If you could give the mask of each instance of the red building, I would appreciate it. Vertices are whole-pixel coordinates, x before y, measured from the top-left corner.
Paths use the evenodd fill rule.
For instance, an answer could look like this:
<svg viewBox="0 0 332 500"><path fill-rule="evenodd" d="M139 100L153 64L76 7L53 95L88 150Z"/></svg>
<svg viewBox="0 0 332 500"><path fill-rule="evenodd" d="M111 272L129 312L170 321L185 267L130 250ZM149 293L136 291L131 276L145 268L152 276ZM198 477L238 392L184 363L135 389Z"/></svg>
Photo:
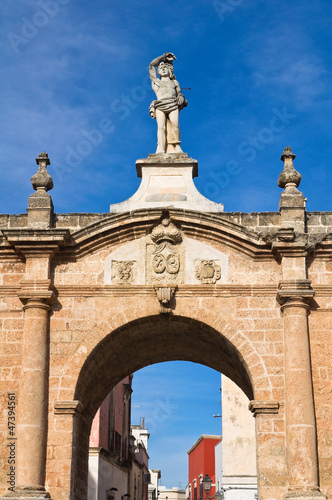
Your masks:
<svg viewBox="0 0 332 500"><path fill-rule="evenodd" d="M221 436L209 435L202 435L188 451L189 472L188 491L188 496L189 500L207 500L207 495L203 490L202 480L207 473L212 481L211 489L208 495L212 496L216 493L215 484L215 446L222 440Z"/></svg>

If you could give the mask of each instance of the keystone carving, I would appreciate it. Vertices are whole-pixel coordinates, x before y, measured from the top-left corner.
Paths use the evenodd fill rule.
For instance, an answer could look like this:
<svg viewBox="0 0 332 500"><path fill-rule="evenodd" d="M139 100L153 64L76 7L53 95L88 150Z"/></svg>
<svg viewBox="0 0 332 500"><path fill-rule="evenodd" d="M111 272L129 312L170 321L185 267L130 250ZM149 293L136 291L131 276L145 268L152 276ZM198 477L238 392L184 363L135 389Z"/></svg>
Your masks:
<svg viewBox="0 0 332 500"><path fill-rule="evenodd" d="M133 269L132 269L135 262L136 261L117 261L113 260L112 263L112 280L125 284L131 284L133 281Z"/></svg>
<svg viewBox="0 0 332 500"><path fill-rule="evenodd" d="M215 284L221 277L221 267L216 263L219 261L209 260L195 260L195 277L200 280L202 284Z"/></svg>
<svg viewBox="0 0 332 500"><path fill-rule="evenodd" d="M155 287L156 293L157 293L157 297L160 303L160 313L166 313L166 314L171 312L170 303L171 305L171 300L174 298L177 287Z"/></svg>

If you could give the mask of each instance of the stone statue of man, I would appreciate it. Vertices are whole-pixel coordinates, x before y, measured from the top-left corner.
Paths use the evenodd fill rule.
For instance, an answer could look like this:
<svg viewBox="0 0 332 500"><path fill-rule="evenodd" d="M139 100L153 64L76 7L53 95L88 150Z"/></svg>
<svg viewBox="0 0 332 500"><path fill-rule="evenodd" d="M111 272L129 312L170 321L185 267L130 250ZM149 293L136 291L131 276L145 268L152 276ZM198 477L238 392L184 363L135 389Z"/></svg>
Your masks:
<svg viewBox="0 0 332 500"><path fill-rule="evenodd" d="M149 111L152 118L156 118L158 127L157 136L158 140L156 153L175 153L182 152L180 145L179 116L179 112L183 107L187 106L187 102L182 94L179 84L175 78L173 70L173 61L177 57L172 53L169 52L154 59L149 66L149 73L153 89L158 99L151 102ZM156 76L156 66L160 79Z"/></svg>

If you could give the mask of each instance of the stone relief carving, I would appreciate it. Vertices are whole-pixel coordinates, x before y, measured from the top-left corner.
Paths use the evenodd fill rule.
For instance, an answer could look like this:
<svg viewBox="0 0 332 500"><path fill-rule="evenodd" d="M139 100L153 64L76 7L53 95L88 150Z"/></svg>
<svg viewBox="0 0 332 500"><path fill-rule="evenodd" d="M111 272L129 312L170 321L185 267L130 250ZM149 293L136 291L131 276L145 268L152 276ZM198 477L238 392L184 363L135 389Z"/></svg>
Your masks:
<svg viewBox="0 0 332 500"><path fill-rule="evenodd" d="M179 257L175 254L169 254L165 257L162 253L157 253L153 258L152 264L154 272L158 274L164 273L166 271L170 274L178 274L180 267Z"/></svg>
<svg viewBox="0 0 332 500"><path fill-rule="evenodd" d="M177 289L177 286L173 287L161 287L155 286L155 288L157 295L158 300L160 304L160 313L165 314L167 314L171 313L171 303Z"/></svg>
<svg viewBox="0 0 332 500"><path fill-rule="evenodd" d="M183 282L184 266L184 252L182 246L182 237L181 230L172 223L169 218L165 217L159 225L153 228L151 235L152 244L150 243L147 244L146 260L146 283L178 284Z"/></svg>
<svg viewBox="0 0 332 500"><path fill-rule="evenodd" d="M113 260L112 263L112 281L125 284L131 284L133 281L133 267L135 263L135 261L119 261Z"/></svg>
<svg viewBox="0 0 332 500"><path fill-rule="evenodd" d="M104 285L119 285L123 286L134 285L144 285L169 286L185 284L194 285L213 283L223 284L228 283L228 257L217 249L205 243L191 238L184 234L179 226L169 218L168 213L164 212L163 218L152 226L148 234L118 247L105 258L104 273ZM212 270L208 263L212 262ZM201 265L204 260L205 266Z"/></svg>
<svg viewBox="0 0 332 500"><path fill-rule="evenodd" d="M215 284L221 277L221 267L218 262L220 261L212 260L195 260L195 277L200 280L202 284Z"/></svg>

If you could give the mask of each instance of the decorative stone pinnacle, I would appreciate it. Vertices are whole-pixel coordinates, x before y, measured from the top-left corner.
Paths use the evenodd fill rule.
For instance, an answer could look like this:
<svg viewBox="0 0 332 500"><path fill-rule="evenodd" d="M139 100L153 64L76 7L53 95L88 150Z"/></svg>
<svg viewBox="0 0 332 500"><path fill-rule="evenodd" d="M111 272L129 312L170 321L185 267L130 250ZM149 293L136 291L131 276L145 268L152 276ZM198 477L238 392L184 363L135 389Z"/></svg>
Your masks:
<svg viewBox="0 0 332 500"><path fill-rule="evenodd" d="M287 146L284 150L280 160L284 162L284 168L279 176L277 184L281 188L286 188L290 187L296 190L300 183L302 177L300 173L296 171L293 164L293 160L295 159L296 155L292 153L291 147Z"/></svg>
<svg viewBox="0 0 332 500"><path fill-rule="evenodd" d="M47 165L50 165L50 161L47 153L43 152L36 158L36 162L39 166L37 173L32 176L31 181L32 185L35 190L41 190L48 191L53 188L53 181L50 175L47 170Z"/></svg>
<svg viewBox="0 0 332 500"><path fill-rule="evenodd" d="M41 161L46 161L46 164L49 165L50 165L50 161L47 152L43 151L45 152L40 153L36 159L36 163L39 165Z"/></svg>
<svg viewBox="0 0 332 500"><path fill-rule="evenodd" d="M293 161L296 157L296 155L292 153L292 150L290 146L287 146L284 150L282 155L281 156L281 161L283 161L287 158L291 158Z"/></svg>

